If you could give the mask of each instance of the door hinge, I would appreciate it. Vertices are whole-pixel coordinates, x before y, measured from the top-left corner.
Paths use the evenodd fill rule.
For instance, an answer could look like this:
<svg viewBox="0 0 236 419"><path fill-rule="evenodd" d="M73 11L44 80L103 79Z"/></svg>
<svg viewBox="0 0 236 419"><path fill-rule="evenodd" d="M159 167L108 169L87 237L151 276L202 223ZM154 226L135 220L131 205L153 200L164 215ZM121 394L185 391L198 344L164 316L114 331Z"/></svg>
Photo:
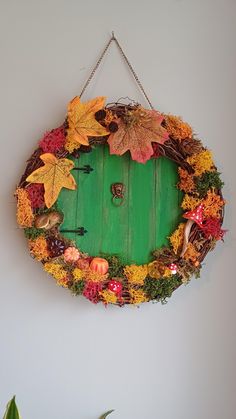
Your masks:
<svg viewBox="0 0 236 419"><path fill-rule="evenodd" d="M84 236L88 231L83 227L79 227L75 229L61 229L60 232L63 233L75 233L80 236Z"/></svg>
<svg viewBox="0 0 236 419"><path fill-rule="evenodd" d="M82 167L77 167L73 168L73 170L77 170L82 171L85 173L83 174L88 174L94 170L90 165L85 165Z"/></svg>

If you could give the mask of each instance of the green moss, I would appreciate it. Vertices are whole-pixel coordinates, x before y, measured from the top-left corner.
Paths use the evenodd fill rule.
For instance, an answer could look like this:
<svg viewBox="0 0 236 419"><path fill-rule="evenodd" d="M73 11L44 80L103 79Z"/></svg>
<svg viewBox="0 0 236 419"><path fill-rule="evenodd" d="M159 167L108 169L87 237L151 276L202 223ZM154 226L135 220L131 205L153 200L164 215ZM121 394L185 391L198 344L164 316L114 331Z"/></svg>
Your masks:
<svg viewBox="0 0 236 419"><path fill-rule="evenodd" d="M200 196L200 197L204 197L207 193L208 190L212 188L220 189L223 187L224 183L221 181L219 172L215 171L216 172L207 172L202 175L202 176L197 178L196 181L196 189Z"/></svg>
<svg viewBox="0 0 236 419"><path fill-rule="evenodd" d="M24 231L25 237L28 239L35 239L40 236L43 235L45 235L45 230L43 229L38 229L34 227L29 227L31 228L25 228Z"/></svg>
<svg viewBox="0 0 236 419"><path fill-rule="evenodd" d="M83 292L85 284L84 280L80 280L73 283L73 284L70 288L71 292L75 295L81 295Z"/></svg>
<svg viewBox="0 0 236 419"><path fill-rule="evenodd" d="M124 274L123 273L124 266L121 261L117 256L113 255L108 255L106 254L102 256L108 261L109 265L109 270L108 270L110 278L111 277L123 277Z"/></svg>
<svg viewBox="0 0 236 419"><path fill-rule="evenodd" d="M167 298L171 297L172 294L174 290L178 288L182 283L181 278L177 275L173 275L170 279L166 278L160 279L153 279L149 277L148 276L145 280L144 286L143 288L148 297L152 300L160 301L165 304Z"/></svg>

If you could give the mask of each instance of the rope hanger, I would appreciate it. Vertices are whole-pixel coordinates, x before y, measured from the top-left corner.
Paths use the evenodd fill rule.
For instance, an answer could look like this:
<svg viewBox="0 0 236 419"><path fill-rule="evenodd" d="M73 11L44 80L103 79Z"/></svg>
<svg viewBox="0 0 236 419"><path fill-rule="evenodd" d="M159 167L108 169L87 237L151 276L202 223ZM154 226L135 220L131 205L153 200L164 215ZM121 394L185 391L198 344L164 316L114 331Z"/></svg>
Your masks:
<svg viewBox="0 0 236 419"><path fill-rule="evenodd" d="M109 48L113 41L115 42L124 60L128 66L132 74L140 89L148 103L151 109L155 109L154 108L142 85L135 71L123 50L113 31L112 30L112 35L110 39L106 45L103 51L95 65L88 78L82 89L82 90L79 96L81 98L91 81L96 71L100 65Z"/></svg>

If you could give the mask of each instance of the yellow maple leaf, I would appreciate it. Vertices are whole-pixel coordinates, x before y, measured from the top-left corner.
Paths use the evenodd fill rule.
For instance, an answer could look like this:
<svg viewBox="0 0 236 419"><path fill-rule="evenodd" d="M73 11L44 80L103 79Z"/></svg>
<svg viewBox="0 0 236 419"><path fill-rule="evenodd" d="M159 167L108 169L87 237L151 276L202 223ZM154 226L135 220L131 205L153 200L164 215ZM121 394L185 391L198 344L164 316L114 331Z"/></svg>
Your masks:
<svg viewBox="0 0 236 419"><path fill-rule="evenodd" d="M68 123L67 138L67 142L76 142L78 145L77 149L82 145L89 146L88 136L98 137L101 136L108 135L109 131L98 122L95 118L95 113L100 110L104 108L105 104L105 97L97 97L85 103L81 103L80 99L77 95L68 105Z"/></svg>
<svg viewBox="0 0 236 419"><path fill-rule="evenodd" d="M57 199L60 192L63 187L73 190L77 189L76 188L76 183L74 177L70 174L70 170L74 167L74 163L70 160L65 158L60 159L56 158L53 154L49 153L45 153L40 156L41 160L44 162L44 166L37 169L33 172L27 177L26 181L32 183L40 183L44 184L45 193L44 196L46 206L49 208L54 204Z"/></svg>

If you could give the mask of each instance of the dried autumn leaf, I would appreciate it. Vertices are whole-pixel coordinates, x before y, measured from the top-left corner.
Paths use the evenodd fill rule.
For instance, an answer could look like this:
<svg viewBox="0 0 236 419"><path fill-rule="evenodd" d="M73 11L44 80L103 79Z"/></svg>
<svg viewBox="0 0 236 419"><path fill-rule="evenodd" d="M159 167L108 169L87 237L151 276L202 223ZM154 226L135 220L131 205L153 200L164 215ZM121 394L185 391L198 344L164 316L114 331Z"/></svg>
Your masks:
<svg viewBox="0 0 236 419"><path fill-rule="evenodd" d="M44 196L46 206L49 208L54 204L57 199L60 192L63 187L73 190L76 189L76 183L73 177L70 173L70 170L74 167L74 163L70 160L65 158L57 159L53 154L49 153L45 153L40 156L41 160L44 162L44 166L37 169L28 176L26 180L27 182L36 183L40 183L44 184L45 193Z"/></svg>
<svg viewBox="0 0 236 419"><path fill-rule="evenodd" d="M147 110L141 107L139 107L131 111L128 111L125 116L116 121L118 125L118 129L115 133L111 133L108 140L111 154L123 155L126 151L130 150L132 159L144 164L153 154L152 142L156 142L162 144L168 139L168 132L161 125L163 118L161 114L154 110Z"/></svg>
<svg viewBox="0 0 236 419"><path fill-rule="evenodd" d="M68 108L68 120L67 141L70 142L70 141L78 143L78 149L81 144L87 146L89 145L88 136L98 137L101 136L108 135L109 133L106 128L101 125L95 118L95 113L100 110L104 108L105 102L106 97L98 97L84 103L81 103L80 98L77 96L69 103Z"/></svg>

